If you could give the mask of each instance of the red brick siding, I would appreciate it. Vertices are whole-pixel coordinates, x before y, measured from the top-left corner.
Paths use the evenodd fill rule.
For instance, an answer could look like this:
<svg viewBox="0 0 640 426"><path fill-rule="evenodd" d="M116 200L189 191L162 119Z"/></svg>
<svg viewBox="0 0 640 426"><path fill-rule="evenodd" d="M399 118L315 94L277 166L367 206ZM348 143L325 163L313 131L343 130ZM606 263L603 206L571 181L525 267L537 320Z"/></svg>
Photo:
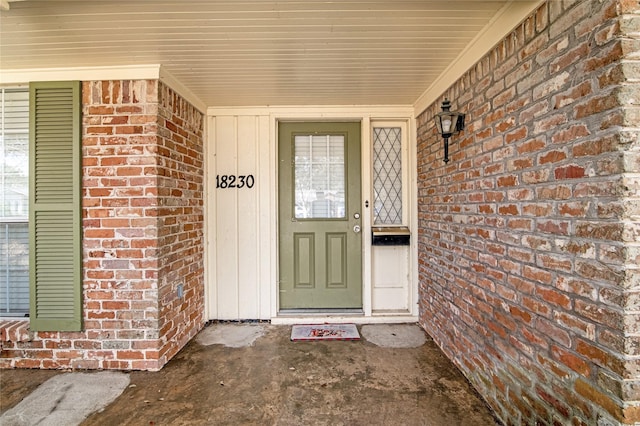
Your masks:
<svg viewBox="0 0 640 426"><path fill-rule="evenodd" d="M203 115L163 84L154 80L142 81L92 81L83 83L83 299L84 331L76 333L30 333L20 339L3 340L0 367L119 369L155 370L161 368L203 325L203 142ZM176 287L180 282L184 288L184 298L176 299Z"/></svg>
<svg viewBox="0 0 640 426"><path fill-rule="evenodd" d="M205 321L204 314L204 188L203 117L197 110L165 85L161 84L159 93L158 130L159 183L158 187L159 213L162 220L158 227L159 286L160 316L159 329L162 346L158 354L164 362L174 356L201 328ZM178 297L178 285L182 286L182 298Z"/></svg>
<svg viewBox="0 0 640 426"><path fill-rule="evenodd" d="M467 113L467 128L451 139L449 164L443 163L442 140L435 132L432 116L440 110L438 101L418 117L418 174L420 322L462 370L506 424L594 424L597 419L625 424L639 421L638 349L638 280L640 199L639 194L638 93L637 41L639 16L637 2L587 0L544 4L451 87L444 94L453 102L453 109Z"/></svg>
<svg viewBox="0 0 640 426"><path fill-rule="evenodd" d="M94 338L98 347L109 354L108 368L156 369L161 367L157 358L159 318L158 289L158 224L161 219L158 210L158 118L158 81L94 81L83 84L84 114L84 200L84 301L85 329L99 331ZM148 348L138 349L145 342Z"/></svg>

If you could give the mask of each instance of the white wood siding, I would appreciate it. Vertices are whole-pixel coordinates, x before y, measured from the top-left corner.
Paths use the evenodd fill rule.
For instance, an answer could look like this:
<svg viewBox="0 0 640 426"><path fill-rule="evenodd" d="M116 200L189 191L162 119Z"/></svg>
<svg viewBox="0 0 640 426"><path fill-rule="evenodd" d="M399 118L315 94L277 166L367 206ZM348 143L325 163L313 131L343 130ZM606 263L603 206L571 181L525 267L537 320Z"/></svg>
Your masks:
<svg viewBox="0 0 640 426"><path fill-rule="evenodd" d="M415 127L411 118L412 106L402 107L372 107L357 109L342 107L254 108L208 109L207 167L207 313L209 319L235 320L248 319L273 319L278 317L277 282L277 231L277 124L279 120L345 120L362 122L362 166L363 202L371 199L371 123L383 120L407 123L409 153L406 162L408 195L409 227L416 231L415 182ZM396 282L405 285L396 296L395 312L376 312L371 301L374 294L371 237L371 209L362 208L363 240L363 318L373 320L381 314L404 315L404 319L417 315L415 275L415 246L407 247L402 257L405 264L398 272L402 277ZM255 186L250 189L216 189L216 175L250 175L255 176ZM387 305L379 305L377 309L392 309Z"/></svg>
<svg viewBox="0 0 640 426"><path fill-rule="evenodd" d="M207 179L208 189L207 215L208 229L208 305L209 317L217 319L268 319L271 315L271 297L270 288L274 283L275 248L269 237L273 232L275 218L271 200L272 194L271 160L273 151L270 147L269 116L248 115L244 116L222 116L209 118L208 167ZM255 181L253 188L231 189L216 189L216 175L254 175Z"/></svg>

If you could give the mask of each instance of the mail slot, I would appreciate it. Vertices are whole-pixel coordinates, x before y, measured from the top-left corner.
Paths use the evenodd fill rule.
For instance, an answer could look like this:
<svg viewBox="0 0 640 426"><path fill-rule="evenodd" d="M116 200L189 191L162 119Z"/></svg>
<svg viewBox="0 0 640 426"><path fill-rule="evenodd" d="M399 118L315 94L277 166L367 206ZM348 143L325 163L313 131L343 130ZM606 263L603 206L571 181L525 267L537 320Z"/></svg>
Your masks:
<svg viewBox="0 0 640 426"><path fill-rule="evenodd" d="M397 245L410 245L410 234L409 227L372 227L372 245L382 245L386 246Z"/></svg>

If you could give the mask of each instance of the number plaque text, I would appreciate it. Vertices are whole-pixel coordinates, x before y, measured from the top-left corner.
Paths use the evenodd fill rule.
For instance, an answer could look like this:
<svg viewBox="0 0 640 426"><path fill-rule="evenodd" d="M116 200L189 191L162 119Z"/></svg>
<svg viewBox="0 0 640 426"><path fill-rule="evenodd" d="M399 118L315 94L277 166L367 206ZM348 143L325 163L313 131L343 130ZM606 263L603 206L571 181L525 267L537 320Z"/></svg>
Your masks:
<svg viewBox="0 0 640 426"><path fill-rule="evenodd" d="M251 189L255 184L255 180L254 176L250 174L251 175L216 175L216 188L223 189L237 188L238 189L246 188Z"/></svg>

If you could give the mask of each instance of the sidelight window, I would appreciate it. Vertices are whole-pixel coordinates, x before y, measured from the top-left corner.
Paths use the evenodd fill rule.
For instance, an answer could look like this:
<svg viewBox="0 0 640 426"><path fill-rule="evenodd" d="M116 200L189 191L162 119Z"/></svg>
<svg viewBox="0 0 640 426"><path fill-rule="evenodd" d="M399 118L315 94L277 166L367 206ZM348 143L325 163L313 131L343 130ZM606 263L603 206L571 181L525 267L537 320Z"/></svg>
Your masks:
<svg viewBox="0 0 640 426"><path fill-rule="evenodd" d="M382 226L387 225L402 225L404 218L404 199L405 185L403 185L404 176L403 163L404 151L403 147L404 129L403 123L382 123L374 124L372 133L373 155L373 189L374 225Z"/></svg>

